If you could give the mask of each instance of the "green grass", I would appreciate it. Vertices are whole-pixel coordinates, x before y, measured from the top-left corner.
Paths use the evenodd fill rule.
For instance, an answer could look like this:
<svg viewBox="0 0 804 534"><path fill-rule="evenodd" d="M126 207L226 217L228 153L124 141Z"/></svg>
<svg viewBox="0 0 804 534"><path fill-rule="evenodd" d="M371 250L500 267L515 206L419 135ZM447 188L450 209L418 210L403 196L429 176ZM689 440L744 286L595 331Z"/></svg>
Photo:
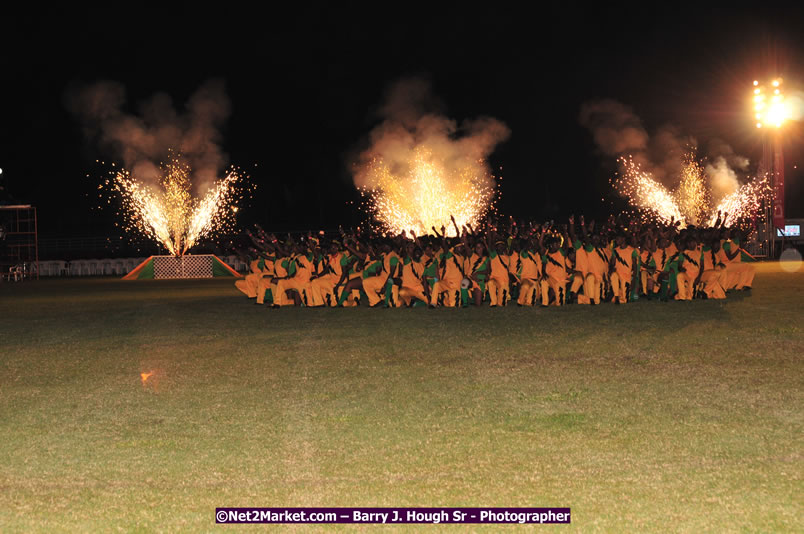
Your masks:
<svg viewBox="0 0 804 534"><path fill-rule="evenodd" d="M573 525L587 531L799 531L803 528L802 435L804 272L784 273L775 264L761 264L751 297L738 293L725 302L660 303L642 301L624 306L444 310L294 309L271 310L251 304L226 281L181 281L53 280L0 286L0 530L4 532L56 531L253 530L214 525L215 506L571 506ZM418 526L420 530L457 532L462 527ZM139 373L154 370L156 375L143 387ZM343 527L304 526L300 532Z"/></svg>

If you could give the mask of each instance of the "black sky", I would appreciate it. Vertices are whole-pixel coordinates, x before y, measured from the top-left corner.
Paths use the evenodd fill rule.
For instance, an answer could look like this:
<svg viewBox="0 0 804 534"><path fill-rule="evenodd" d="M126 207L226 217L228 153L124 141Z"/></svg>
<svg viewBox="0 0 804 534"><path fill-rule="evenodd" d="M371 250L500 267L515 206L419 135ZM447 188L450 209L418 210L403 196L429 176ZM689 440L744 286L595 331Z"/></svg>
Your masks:
<svg viewBox="0 0 804 534"><path fill-rule="evenodd" d="M613 98L633 108L649 132L669 123L702 142L718 137L755 163L761 151L759 138L746 111L746 94L754 77L784 74L787 87L804 87L804 20L801 9L778 8L754 11L684 9L675 5L636 12L619 9L546 9L538 13L457 7L439 8L393 4L392 11L337 6L290 9L202 9L190 4L156 9L71 7L9 14L2 22L0 66L0 160L6 194L38 206L43 236L101 236L113 231L112 214L90 210L99 170L93 161L115 157L84 139L80 123L65 109L65 92L72 86L104 80L118 81L126 87L131 109L157 92L168 92L179 106L208 78L224 78L233 111L224 131L224 146L231 162L248 171L258 187L242 223L256 221L275 229L331 228L360 221L363 215L348 203L357 199L346 162L377 122L376 109L389 85L404 76L428 77L448 116L459 120L484 115L502 120L513 134L490 158L496 172L502 176L499 211L520 217L555 218L574 213L605 214L615 200L608 184L615 162L597 153L590 134L577 122L581 103L596 98ZM801 125L791 126L786 145L788 216L804 216Z"/></svg>

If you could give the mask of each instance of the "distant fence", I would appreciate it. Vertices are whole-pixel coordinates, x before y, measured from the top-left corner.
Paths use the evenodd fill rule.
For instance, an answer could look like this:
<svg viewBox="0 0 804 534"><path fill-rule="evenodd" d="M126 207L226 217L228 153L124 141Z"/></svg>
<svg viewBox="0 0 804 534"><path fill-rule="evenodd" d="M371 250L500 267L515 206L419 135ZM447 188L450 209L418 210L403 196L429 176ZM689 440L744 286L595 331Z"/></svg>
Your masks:
<svg viewBox="0 0 804 534"><path fill-rule="evenodd" d="M39 271L40 277L53 277L104 276L125 276L149 257L145 257L139 257L108 259L78 259L69 261L63 260L45 260L39 262ZM228 255L219 258L237 272L245 272L248 267L244 261L234 255Z"/></svg>

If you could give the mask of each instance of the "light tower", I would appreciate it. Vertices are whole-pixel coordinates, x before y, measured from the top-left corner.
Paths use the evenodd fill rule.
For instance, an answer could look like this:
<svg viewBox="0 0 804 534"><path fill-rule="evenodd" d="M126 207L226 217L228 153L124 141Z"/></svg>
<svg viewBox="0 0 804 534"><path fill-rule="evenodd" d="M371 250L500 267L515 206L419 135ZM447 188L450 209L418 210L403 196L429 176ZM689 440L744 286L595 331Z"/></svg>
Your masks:
<svg viewBox="0 0 804 534"><path fill-rule="evenodd" d="M784 165L782 145L782 129L786 120L790 118L790 110L785 102L783 90L783 80L777 77L773 79L766 85L754 79L753 98L756 126L763 135L763 155L759 170L760 175L767 175L772 191L772 198L770 205L766 207L766 226L768 234L769 252L771 256L775 254L776 229L785 229L784 200Z"/></svg>

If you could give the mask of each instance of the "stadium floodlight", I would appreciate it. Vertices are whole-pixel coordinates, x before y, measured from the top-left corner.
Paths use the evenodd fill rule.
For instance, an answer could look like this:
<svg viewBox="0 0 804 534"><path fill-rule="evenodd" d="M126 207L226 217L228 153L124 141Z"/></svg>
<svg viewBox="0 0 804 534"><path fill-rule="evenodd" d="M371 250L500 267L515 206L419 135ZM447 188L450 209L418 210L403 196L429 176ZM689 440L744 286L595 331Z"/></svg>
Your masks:
<svg viewBox="0 0 804 534"><path fill-rule="evenodd" d="M758 80L754 80L753 99L756 123L757 128L769 127L774 128L781 128L787 119L791 116L789 107L785 101L782 86L783 79L779 78L771 80L770 85L773 91L766 91L766 87L760 84Z"/></svg>
<svg viewBox="0 0 804 534"><path fill-rule="evenodd" d="M775 77L763 83L759 80L754 80L752 90L753 116L757 128L762 130L763 155L758 173L767 176L772 190L772 196L766 204L765 211L766 220L776 229L785 228L784 191L784 167L782 139L784 132L782 128L786 121L793 118L792 109L789 103L785 101L782 77ZM776 232L770 229L766 236L768 247L769 255L775 256Z"/></svg>

